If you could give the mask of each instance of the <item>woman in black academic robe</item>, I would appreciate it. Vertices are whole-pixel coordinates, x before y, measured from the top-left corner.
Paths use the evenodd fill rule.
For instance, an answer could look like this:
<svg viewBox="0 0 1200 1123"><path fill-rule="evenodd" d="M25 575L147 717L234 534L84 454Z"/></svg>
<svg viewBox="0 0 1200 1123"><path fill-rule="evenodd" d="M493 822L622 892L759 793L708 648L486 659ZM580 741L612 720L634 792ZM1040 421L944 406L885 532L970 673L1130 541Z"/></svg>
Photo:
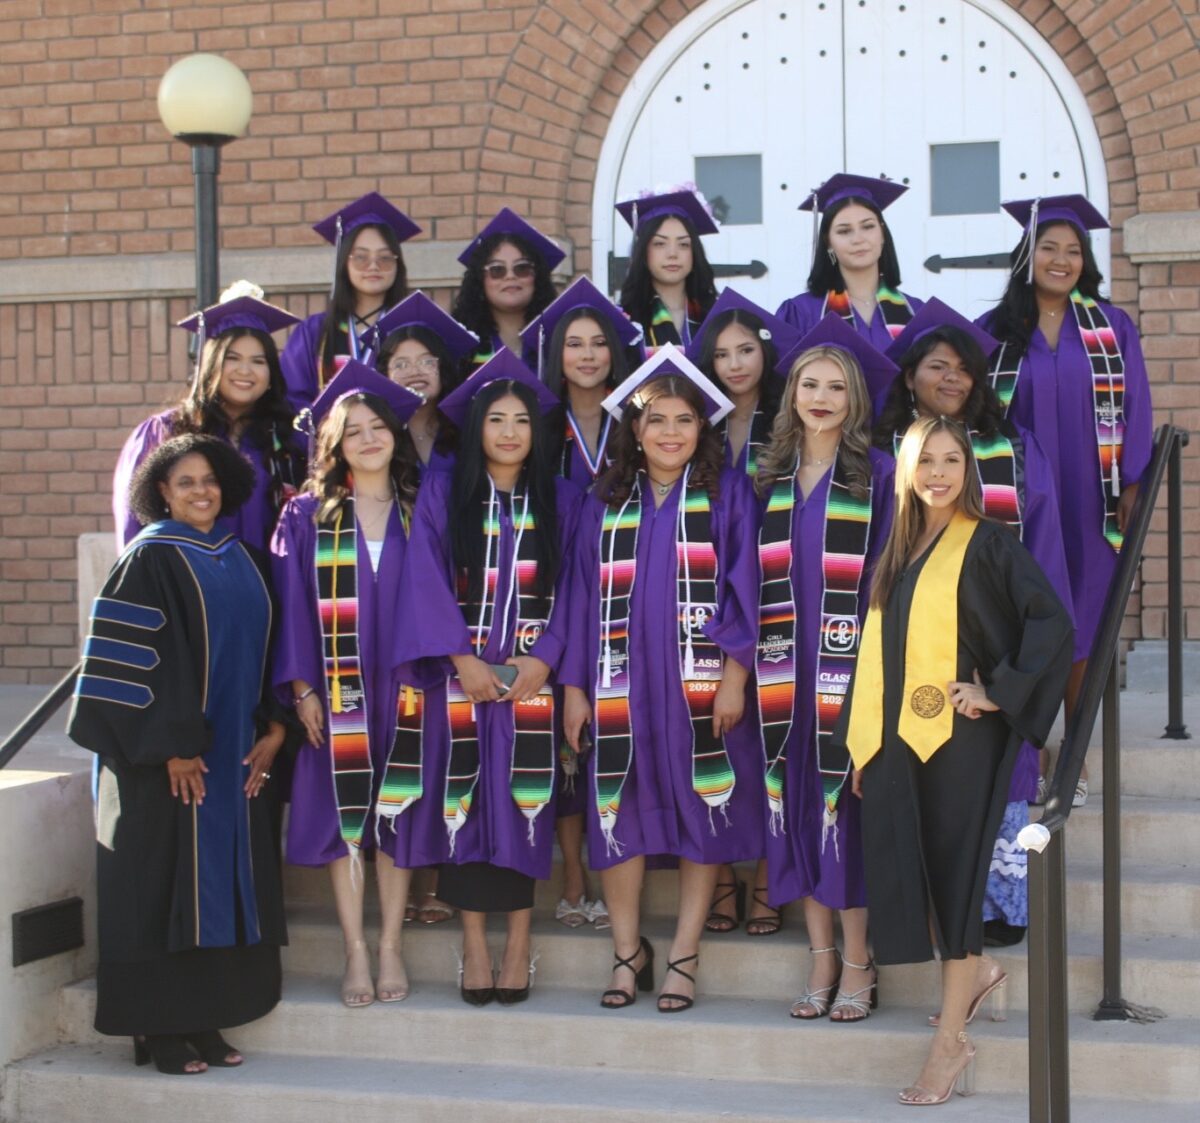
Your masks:
<svg viewBox="0 0 1200 1123"><path fill-rule="evenodd" d="M137 1064L153 1059L160 1071L180 1074L242 1063L242 1056L221 1037L220 1029L260 1018L278 1002L281 984L280 947L285 937L271 767L285 730L263 684L272 610L262 561L235 537L216 526L217 516L230 514L252 492L253 468L228 445L215 437L193 434L170 439L150 454L133 479L130 504L146 525L115 565L95 603L69 727L73 740L100 755L97 816L98 964L96 1027L102 1034L134 1036Z"/></svg>
<svg viewBox="0 0 1200 1123"><path fill-rule="evenodd" d="M1042 745L1058 711L1070 667L1073 635L1070 617L1037 564L1006 525L985 519L969 439L958 422L931 416L911 425L897 454L895 515L889 539L875 569L871 611L865 626L852 689L840 728L855 761L854 790L861 795L867 891L876 959L881 965L928 961L936 948L942 959L942 1008L938 1030L918 1082L900 1094L910 1104L943 1103L960 1077L968 1079L975 1051L963 1029L996 979L992 963L983 954L983 900L993 843L1005 806L1011 774L1022 740ZM968 1080L958 1090L969 1095Z"/></svg>

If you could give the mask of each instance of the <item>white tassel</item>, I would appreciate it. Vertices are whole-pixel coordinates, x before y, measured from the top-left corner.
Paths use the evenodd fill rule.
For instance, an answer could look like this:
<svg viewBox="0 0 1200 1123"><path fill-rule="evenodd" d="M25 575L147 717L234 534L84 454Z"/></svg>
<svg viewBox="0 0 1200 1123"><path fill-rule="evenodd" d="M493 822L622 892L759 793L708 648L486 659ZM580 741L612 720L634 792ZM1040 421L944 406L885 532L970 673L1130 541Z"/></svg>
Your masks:
<svg viewBox="0 0 1200 1123"><path fill-rule="evenodd" d="M832 833L835 851L835 861L840 862L840 855L838 846L836 826L838 818L838 813L836 808L831 811L826 803L823 810L822 824L821 853L824 854L827 839Z"/></svg>
<svg viewBox="0 0 1200 1123"><path fill-rule="evenodd" d="M781 808L773 808L770 812L768 825L770 833L772 837L780 837L786 833L783 812Z"/></svg>

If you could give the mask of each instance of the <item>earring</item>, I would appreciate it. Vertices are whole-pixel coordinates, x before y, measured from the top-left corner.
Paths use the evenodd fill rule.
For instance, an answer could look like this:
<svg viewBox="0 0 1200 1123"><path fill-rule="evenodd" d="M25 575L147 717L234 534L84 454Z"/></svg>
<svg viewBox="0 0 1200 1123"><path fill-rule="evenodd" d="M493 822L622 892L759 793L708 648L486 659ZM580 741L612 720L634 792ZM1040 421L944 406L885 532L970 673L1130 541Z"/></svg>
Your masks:
<svg viewBox="0 0 1200 1123"><path fill-rule="evenodd" d="M837 257L835 252L831 248L827 248L826 252L831 265L837 265Z"/></svg>

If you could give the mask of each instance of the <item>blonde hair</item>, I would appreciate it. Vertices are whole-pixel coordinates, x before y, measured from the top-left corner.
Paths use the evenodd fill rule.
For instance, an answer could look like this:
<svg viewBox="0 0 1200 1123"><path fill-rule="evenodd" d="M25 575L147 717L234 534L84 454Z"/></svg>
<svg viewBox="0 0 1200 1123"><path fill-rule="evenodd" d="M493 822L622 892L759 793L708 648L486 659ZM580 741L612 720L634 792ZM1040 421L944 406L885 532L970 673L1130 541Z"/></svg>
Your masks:
<svg viewBox="0 0 1200 1123"><path fill-rule="evenodd" d="M840 369L845 379L848 397L848 413L843 425L838 455L845 470L849 487L856 498L865 498L869 491L872 473L869 457L872 416L871 404L861 367L852 354L838 347L819 345L802 352L792 364L767 445L759 456L756 487L760 495L766 495L778 480L793 473L804 449L805 427L795 407L796 388L803 372L814 363L821 360L831 361Z"/></svg>
<svg viewBox="0 0 1200 1123"><path fill-rule="evenodd" d="M908 427L897 453L895 476L895 505L889 536L876 563L872 580L871 605L884 609L901 572L907 567L909 556L924 526L925 506L915 491L915 477L921 456L930 437L937 432L949 433L964 454L964 486L957 499L958 510L972 519L985 519L981 486L970 439L966 429L958 422L943 415L919 418Z"/></svg>

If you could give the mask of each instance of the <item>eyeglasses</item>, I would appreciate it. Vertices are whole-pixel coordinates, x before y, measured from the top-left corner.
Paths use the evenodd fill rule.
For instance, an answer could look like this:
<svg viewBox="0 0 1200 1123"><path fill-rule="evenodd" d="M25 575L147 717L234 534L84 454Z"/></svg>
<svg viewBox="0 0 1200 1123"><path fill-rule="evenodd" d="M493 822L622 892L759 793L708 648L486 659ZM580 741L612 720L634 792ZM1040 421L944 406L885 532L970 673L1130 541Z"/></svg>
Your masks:
<svg viewBox="0 0 1200 1123"><path fill-rule="evenodd" d="M373 254L369 251L363 250L355 250L349 256L348 260L360 269L368 268L373 264L377 267L385 270L389 270L397 266L398 256L389 251L380 251Z"/></svg>
<svg viewBox="0 0 1200 1123"><path fill-rule="evenodd" d="M387 368L389 373L398 373L403 374L413 369L425 373L431 373L437 371L440 363L436 356L427 355L415 360L404 358L398 358L390 361Z"/></svg>
<svg viewBox="0 0 1200 1123"><path fill-rule="evenodd" d="M537 268L533 262L525 259L520 259L511 265L511 275L519 279L526 279L534 276ZM491 279L497 281L505 279L510 274L510 266L504 262L490 262L483 266L483 272Z"/></svg>

